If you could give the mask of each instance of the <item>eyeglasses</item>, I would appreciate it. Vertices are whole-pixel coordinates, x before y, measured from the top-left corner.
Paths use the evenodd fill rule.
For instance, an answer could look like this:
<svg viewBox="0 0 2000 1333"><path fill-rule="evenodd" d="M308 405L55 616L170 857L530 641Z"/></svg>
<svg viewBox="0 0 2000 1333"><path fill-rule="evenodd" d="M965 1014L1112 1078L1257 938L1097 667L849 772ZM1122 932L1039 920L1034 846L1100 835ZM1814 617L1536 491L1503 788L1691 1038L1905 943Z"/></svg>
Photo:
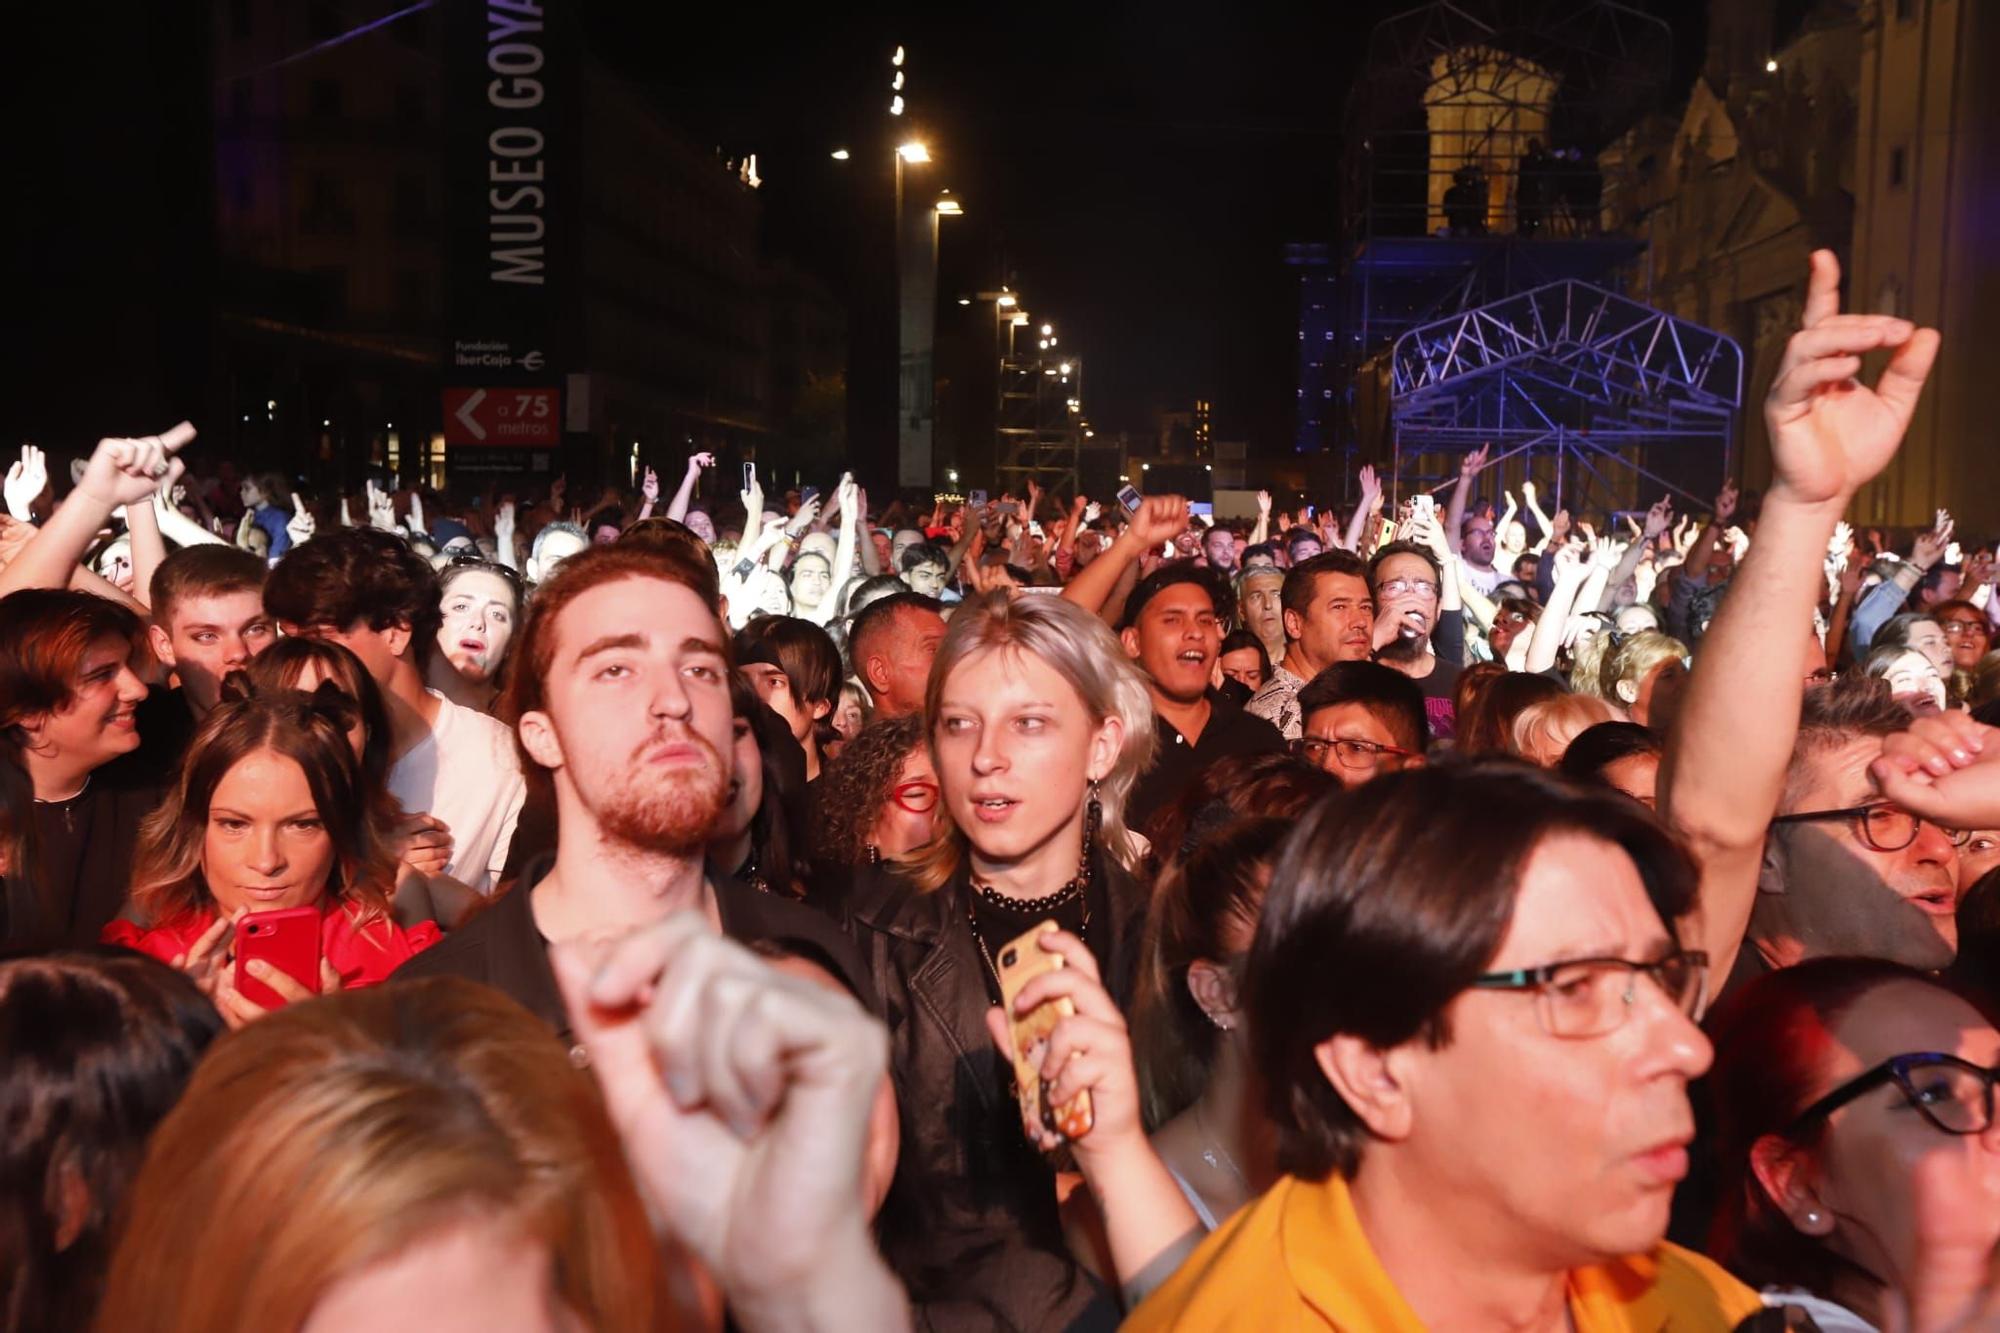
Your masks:
<svg viewBox="0 0 2000 1333"><path fill-rule="evenodd" d="M1911 1106L1939 1131L1956 1135L1980 1134L1992 1126L1994 1110L1994 1085L2000 1069L1987 1068L1946 1053L1919 1052L1895 1056L1834 1089L1802 1112L1786 1129L1785 1137L1796 1138L1810 1125L1885 1083L1894 1083Z"/></svg>
<svg viewBox="0 0 2000 1333"><path fill-rule="evenodd" d="M933 782L919 780L900 784L891 791L892 799L902 809L913 814L923 814L931 812L937 805L940 791L939 786Z"/></svg>
<svg viewBox="0 0 2000 1333"><path fill-rule="evenodd" d="M1376 589L1377 596L1395 596L1413 593L1425 596L1436 596L1440 588L1436 582L1417 579L1391 579L1378 585Z"/></svg>
<svg viewBox="0 0 2000 1333"><path fill-rule="evenodd" d="M1326 759L1330 751L1342 767L1357 769L1367 768L1379 763L1383 756L1412 757L1413 751L1359 739L1302 737L1289 743L1291 753L1322 769L1327 768Z"/></svg>
<svg viewBox="0 0 2000 1333"><path fill-rule="evenodd" d="M1989 633L1985 625L1975 620L1953 619L1939 622L1943 632L1949 638L1954 638L1967 636L1982 637L1989 637Z"/></svg>
<svg viewBox="0 0 2000 1333"><path fill-rule="evenodd" d="M1840 820L1849 820L1861 842L1871 849L1880 852L1893 852L1905 849L1915 841L1920 825L1927 821L1892 804L1877 803L1850 807L1781 815L1772 820L1772 825ZM1971 836L1968 830L1953 830L1934 825L1957 847L1965 846Z"/></svg>
<svg viewBox="0 0 2000 1333"><path fill-rule="evenodd" d="M1822 667L1808 674L1805 679L1808 686L1815 686L1828 685L1836 682L1839 678L1839 672L1833 669Z"/></svg>
<svg viewBox="0 0 2000 1333"><path fill-rule="evenodd" d="M520 574L512 568L475 552L461 552L450 556L443 569L446 573L464 570L490 573L500 577L514 589L518 598L521 588Z"/></svg>
<svg viewBox="0 0 2000 1333"><path fill-rule="evenodd" d="M1648 976L1684 1016L1698 1020L1705 1004L1708 958L1702 951L1677 950L1654 962L1638 962L1618 958L1582 959L1530 969L1485 974L1474 979L1473 988L1529 992L1536 996L1538 1019L1547 1035L1567 1039L1583 1039L1607 1034L1622 1025L1636 1002L1639 976Z"/></svg>

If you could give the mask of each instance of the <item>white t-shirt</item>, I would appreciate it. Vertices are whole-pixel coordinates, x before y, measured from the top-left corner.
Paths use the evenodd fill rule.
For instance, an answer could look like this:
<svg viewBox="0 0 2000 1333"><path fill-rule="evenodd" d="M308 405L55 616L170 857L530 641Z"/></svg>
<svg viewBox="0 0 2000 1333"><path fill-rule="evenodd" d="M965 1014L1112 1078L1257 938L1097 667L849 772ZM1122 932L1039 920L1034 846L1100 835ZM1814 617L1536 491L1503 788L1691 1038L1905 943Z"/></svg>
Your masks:
<svg viewBox="0 0 2000 1333"><path fill-rule="evenodd" d="M1468 580L1482 596L1491 597L1498 583L1512 576L1497 565L1487 570L1482 570L1462 560L1460 564Z"/></svg>
<svg viewBox="0 0 2000 1333"><path fill-rule="evenodd" d="M494 719L450 701L436 691L427 691L440 707L430 734L395 762L386 781L390 793L407 813L427 813L445 822L454 840L453 855L444 872L483 894L490 894L505 864L525 794L525 782L519 766L513 732Z"/></svg>

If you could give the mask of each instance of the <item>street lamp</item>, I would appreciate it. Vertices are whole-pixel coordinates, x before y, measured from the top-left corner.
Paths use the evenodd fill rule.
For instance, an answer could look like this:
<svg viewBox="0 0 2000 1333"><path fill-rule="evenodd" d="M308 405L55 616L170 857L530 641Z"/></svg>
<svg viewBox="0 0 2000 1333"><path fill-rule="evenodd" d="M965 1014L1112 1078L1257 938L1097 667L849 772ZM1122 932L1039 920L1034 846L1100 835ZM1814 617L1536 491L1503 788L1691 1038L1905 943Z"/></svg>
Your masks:
<svg viewBox="0 0 2000 1333"><path fill-rule="evenodd" d="M900 145L897 152L902 161L910 163L927 163L931 161L927 146L921 141L912 141Z"/></svg>
<svg viewBox="0 0 2000 1333"><path fill-rule="evenodd" d="M945 216L963 216L963 209L956 199L946 197L941 199L935 204L936 213Z"/></svg>
<svg viewBox="0 0 2000 1333"><path fill-rule="evenodd" d="M850 151L844 148L840 148L832 151L830 155L834 161L846 161L850 159L851 155Z"/></svg>
<svg viewBox="0 0 2000 1333"><path fill-rule="evenodd" d="M1001 307L1010 309L1014 307L1018 304L1017 298L1010 294L1003 294L997 298L996 304Z"/></svg>

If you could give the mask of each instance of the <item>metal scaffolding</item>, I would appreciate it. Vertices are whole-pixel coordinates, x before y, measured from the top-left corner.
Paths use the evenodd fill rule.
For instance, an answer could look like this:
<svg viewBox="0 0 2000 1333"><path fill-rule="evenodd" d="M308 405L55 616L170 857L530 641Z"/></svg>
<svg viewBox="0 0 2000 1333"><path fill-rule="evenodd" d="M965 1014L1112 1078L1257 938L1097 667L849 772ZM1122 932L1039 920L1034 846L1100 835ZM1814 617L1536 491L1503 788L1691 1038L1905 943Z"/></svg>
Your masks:
<svg viewBox="0 0 2000 1333"><path fill-rule="evenodd" d="M1713 451L1719 480L1731 473L1734 422L1742 400L1743 353L1732 338L1580 281L1565 279L1413 327L1396 339L1390 354L1390 411L1397 477L1402 479L1406 455L1451 454L1491 444L1499 450L1494 461L1552 459L1555 503L1572 508L1620 509L1634 498L1640 479L1701 504L1707 499L1662 475L1650 456L1658 449Z"/></svg>
<svg viewBox="0 0 2000 1333"><path fill-rule="evenodd" d="M1019 493L1030 478L1049 492L1074 494L1080 489L1081 417L1083 362L1079 357L1057 357L1044 353L1033 356L1006 356L1000 363L997 476L1003 488Z"/></svg>

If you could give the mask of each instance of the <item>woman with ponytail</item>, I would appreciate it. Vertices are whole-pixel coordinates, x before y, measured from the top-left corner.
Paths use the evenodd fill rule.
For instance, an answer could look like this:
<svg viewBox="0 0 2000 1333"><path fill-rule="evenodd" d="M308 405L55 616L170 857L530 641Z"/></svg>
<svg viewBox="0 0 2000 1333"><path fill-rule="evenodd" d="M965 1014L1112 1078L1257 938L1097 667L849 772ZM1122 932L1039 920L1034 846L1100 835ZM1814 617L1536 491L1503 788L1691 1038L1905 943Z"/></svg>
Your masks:
<svg viewBox="0 0 2000 1333"><path fill-rule="evenodd" d="M192 974L233 1027L264 1014L268 1008L236 988L233 934L244 915L308 907L319 912L319 975L295 978L259 959L246 964L248 972L284 1001L378 983L440 936L434 922L400 927L389 913L399 863L381 803L366 800L360 765L346 734L355 719L352 699L330 683L309 694L287 690L255 692L239 672L224 681L223 702L204 721L165 800L142 825L135 862L131 911L153 925L114 920L103 938L162 959Z"/></svg>

